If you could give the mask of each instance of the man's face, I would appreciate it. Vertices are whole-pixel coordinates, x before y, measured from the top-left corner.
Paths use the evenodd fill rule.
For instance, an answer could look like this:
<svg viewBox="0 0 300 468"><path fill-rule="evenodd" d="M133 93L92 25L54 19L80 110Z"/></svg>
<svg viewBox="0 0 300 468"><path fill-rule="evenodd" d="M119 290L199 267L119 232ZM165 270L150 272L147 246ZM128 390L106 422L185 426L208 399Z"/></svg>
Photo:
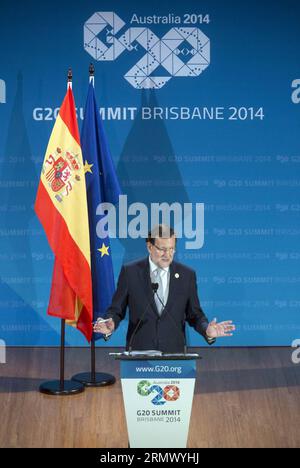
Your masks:
<svg viewBox="0 0 300 468"><path fill-rule="evenodd" d="M147 243L147 247L151 257L151 259L158 267L162 268L166 268L172 263L175 251L176 243L176 239L173 235L173 237L167 239L161 238L155 238L155 246L149 242Z"/></svg>

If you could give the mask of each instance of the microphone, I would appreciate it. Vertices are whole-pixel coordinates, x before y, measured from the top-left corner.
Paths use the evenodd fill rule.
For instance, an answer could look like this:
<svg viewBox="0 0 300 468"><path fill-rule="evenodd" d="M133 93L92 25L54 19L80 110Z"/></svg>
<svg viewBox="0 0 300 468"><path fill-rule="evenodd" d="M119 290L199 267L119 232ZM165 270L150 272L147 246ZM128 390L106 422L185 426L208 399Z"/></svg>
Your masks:
<svg viewBox="0 0 300 468"><path fill-rule="evenodd" d="M159 285L158 283L154 283L155 286L157 286L154 291L154 295L155 293L156 295L163 307L161 313L164 311L165 307L165 305L159 296L157 292ZM184 355L188 354L187 353L187 349L185 332L183 333L184 341ZM169 313L169 318L170 316L172 320L178 333L179 333L179 328L172 315L170 314ZM180 335L182 338L182 333L180 330Z"/></svg>
<svg viewBox="0 0 300 468"><path fill-rule="evenodd" d="M148 311L148 309L151 305L151 303L149 301L148 304L144 311L135 328L132 334L129 342L128 349L129 353L131 353L133 340L139 327L142 322L143 319ZM154 295L156 293L159 286L158 283L151 283L151 287Z"/></svg>

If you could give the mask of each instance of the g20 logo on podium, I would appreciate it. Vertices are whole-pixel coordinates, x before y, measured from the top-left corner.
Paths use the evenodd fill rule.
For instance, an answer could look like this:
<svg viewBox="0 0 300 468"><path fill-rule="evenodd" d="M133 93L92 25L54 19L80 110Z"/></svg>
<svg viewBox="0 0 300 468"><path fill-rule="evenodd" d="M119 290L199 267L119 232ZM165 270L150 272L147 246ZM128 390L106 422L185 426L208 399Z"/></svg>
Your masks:
<svg viewBox="0 0 300 468"><path fill-rule="evenodd" d="M176 401L180 398L180 390L178 386L174 385L169 385L162 387L156 384L152 385L150 381L143 380L138 383L137 387L137 391L139 395L144 396L148 396L153 393L156 393L151 401L154 406L163 405L167 402Z"/></svg>
<svg viewBox="0 0 300 468"><path fill-rule="evenodd" d="M210 65L210 39L197 27L178 27L170 29L161 39L148 28L142 27L132 27L117 37L117 33L125 26L124 21L113 12L96 12L84 23L84 48L96 61L114 61L125 52L133 53L138 51L138 45L145 49L145 55L131 68L125 73L124 77L135 89L160 89L173 77L197 77ZM166 74L155 76L156 68L165 68ZM98 37L101 32L103 36L102 40Z"/></svg>

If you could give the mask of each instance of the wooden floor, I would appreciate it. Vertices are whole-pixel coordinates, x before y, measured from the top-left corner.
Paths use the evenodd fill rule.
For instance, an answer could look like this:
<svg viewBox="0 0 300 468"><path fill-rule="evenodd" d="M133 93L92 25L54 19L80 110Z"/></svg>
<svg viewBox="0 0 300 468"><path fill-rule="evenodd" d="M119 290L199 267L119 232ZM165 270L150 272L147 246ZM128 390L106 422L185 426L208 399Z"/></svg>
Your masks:
<svg viewBox="0 0 300 468"><path fill-rule="evenodd" d="M300 447L300 366L291 363L291 348L204 348L197 351L204 357L198 364L198 373L188 443L189 448L214 447ZM114 374L117 379L116 385L100 389L89 389L80 395L64 397L53 397L40 394L37 390L41 382L58 378L59 349L49 348L8 348L7 353L7 364L0 364L0 447L65 447L126 448L128 443L119 373L119 364L108 356L109 349L97 348L97 370ZM71 377L75 373L89 370L89 349L72 349L66 350L66 378Z"/></svg>

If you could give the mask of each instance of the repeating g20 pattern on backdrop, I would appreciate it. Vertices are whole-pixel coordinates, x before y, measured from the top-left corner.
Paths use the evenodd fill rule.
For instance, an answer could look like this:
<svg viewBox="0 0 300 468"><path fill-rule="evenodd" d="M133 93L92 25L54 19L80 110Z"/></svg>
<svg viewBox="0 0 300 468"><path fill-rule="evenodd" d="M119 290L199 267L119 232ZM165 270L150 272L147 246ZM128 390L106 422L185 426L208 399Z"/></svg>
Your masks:
<svg viewBox="0 0 300 468"><path fill-rule="evenodd" d="M204 203L204 245L199 249L185 249L185 239L179 239L176 257L196 270L201 303L208 317L232 318L237 325L237 333L225 343L231 345L289 345L299 337L299 261L300 207L299 203L300 125L299 3L295 0L250 2L192 1L169 3L165 0L148 3L112 1L92 1L75 6L69 1L40 3L30 0L16 9L7 3L1 6L0 139L0 254L1 258L0 337L9 345L58 345L60 321L46 315L53 261L44 233L32 210L44 154L59 106L65 93L66 70L71 65L73 70L73 89L77 105L78 122L81 129L88 82L88 65L93 60L96 74L95 86L98 104L123 193L128 196L128 205L138 201L149 207L151 203ZM122 263L145 255L144 240L129 239L110 239L116 278ZM84 340L76 330L67 329L67 344L84 345ZM108 345L124 345L125 320ZM193 331L189 331L188 341L190 345L205 344Z"/></svg>

